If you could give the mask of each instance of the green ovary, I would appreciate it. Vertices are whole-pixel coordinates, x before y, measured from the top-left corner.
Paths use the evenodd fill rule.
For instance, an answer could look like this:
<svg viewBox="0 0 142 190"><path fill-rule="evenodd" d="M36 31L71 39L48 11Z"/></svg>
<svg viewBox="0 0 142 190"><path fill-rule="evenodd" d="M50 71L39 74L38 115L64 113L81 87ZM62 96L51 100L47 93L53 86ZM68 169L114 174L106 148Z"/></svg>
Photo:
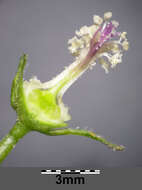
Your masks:
<svg viewBox="0 0 142 190"><path fill-rule="evenodd" d="M35 116L38 121L45 122L51 122L53 121L59 123L57 122L61 122L61 113L60 108L57 104L56 102L56 98L52 93L47 90L45 90L35 89L31 91L26 98L27 106L27 107L30 113L31 113Z"/></svg>

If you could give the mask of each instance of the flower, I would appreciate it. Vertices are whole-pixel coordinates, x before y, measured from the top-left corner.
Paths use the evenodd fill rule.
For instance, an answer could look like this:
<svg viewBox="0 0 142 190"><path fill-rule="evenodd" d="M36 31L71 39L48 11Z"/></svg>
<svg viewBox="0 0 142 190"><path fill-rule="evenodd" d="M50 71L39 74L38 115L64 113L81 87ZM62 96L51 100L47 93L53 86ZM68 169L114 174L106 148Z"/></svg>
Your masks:
<svg viewBox="0 0 142 190"><path fill-rule="evenodd" d="M122 62L122 56L124 50L128 50L129 43L126 37L127 32L117 32L118 22L113 20L111 22L112 13L107 11L104 15L104 19L99 16L95 15L93 17L94 24L90 26L84 26L80 28L80 30L75 32L76 35L72 38L68 40L69 50L74 57L75 57L75 61L69 66L65 70L50 81L43 83L35 77L26 82L26 79L23 83L23 90L25 102L26 111L24 113L30 114L32 119L30 120L31 126L35 127L33 123L33 117L39 125L43 125L48 124L48 127L52 126L56 127L65 126L66 124L65 122L69 120L71 117L68 112L68 108L63 104L62 97L68 88L89 68L92 68L98 62L102 67L106 73L109 73L110 68L114 68L118 64Z"/></svg>
<svg viewBox="0 0 142 190"><path fill-rule="evenodd" d="M122 62L122 56L124 51L128 50L129 44L126 36L127 32L117 32L118 22L110 19L112 15L111 11L104 14L104 18L99 17L101 16L94 15L93 19L94 23L90 26L84 26L75 32L75 36L69 40L68 39L69 50L75 59L73 63L67 67L66 67L64 71L51 80L47 82L42 82L35 77L29 80L23 80L23 74L24 70L27 60L27 56L23 55L20 59L18 70L12 84L11 97L11 105L17 113L18 121L18 126L26 126L26 129L40 132L49 135L63 135L70 134L86 136L93 139L97 140L116 150L121 150L125 148L122 146L118 146L109 142L102 137L90 131L78 129L63 128L67 126L67 121L71 119L71 117L68 112L68 107L64 105L62 98L67 89L88 69L92 69L96 63L99 63L107 74L110 69Z"/></svg>

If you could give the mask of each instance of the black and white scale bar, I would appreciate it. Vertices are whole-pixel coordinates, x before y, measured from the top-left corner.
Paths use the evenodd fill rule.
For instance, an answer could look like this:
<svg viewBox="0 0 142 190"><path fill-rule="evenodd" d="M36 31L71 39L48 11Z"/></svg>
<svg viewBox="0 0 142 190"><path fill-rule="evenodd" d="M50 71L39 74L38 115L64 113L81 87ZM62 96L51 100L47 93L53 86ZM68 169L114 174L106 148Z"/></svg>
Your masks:
<svg viewBox="0 0 142 190"><path fill-rule="evenodd" d="M92 174L95 175L96 174L100 174L100 170L41 170L41 174L46 174L50 175L55 174L86 174L84 175L90 174L88 175Z"/></svg>

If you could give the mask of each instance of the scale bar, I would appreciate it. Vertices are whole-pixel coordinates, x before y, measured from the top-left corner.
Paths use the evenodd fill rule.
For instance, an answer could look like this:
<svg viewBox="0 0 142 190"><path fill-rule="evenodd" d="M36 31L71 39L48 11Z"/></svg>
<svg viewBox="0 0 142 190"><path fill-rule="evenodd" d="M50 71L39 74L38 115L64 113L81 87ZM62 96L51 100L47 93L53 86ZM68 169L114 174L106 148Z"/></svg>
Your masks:
<svg viewBox="0 0 142 190"><path fill-rule="evenodd" d="M41 174L51 175L60 174L60 175L63 174L76 174L89 175L93 175L100 174L100 170L41 170Z"/></svg>

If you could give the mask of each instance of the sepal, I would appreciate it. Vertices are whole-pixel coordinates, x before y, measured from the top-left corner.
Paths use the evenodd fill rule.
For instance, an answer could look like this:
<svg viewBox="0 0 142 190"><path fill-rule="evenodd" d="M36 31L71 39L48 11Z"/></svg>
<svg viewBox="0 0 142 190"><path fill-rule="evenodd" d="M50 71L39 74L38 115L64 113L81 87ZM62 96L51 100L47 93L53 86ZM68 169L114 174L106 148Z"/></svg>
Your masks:
<svg viewBox="0 0 142 190"><path fill-rule="evenodd" d="M22 87L23 89L23 73L25 66L27 62L27 56L28 55L24 54L20 57L20 61L18 67L17 72L12 82L11 93L11 105L14 110L17 110L18 106L18 101L20 93L19 92Z"/></svg>

